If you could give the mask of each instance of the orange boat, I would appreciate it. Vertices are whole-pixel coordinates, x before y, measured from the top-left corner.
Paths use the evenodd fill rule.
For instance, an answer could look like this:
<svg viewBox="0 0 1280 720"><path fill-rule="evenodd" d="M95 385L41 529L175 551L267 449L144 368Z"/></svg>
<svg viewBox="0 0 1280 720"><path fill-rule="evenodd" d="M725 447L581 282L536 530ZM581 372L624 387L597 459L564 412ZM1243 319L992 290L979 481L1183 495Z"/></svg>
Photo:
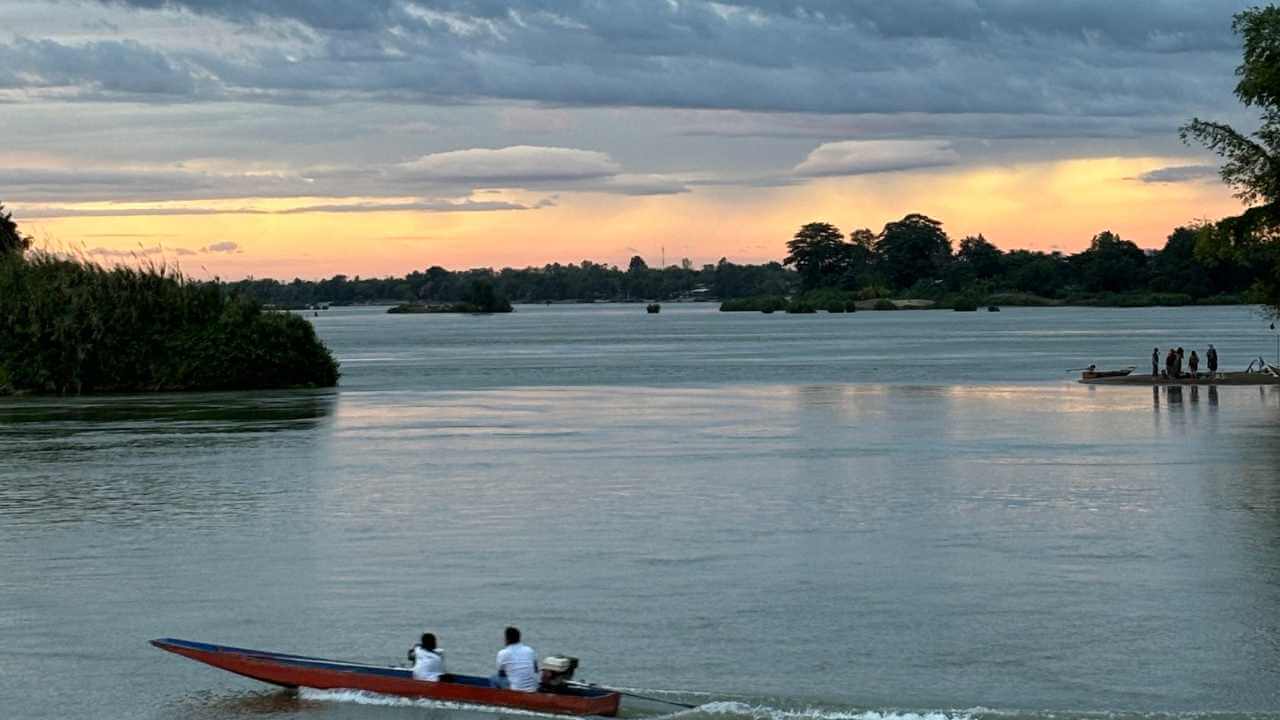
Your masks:
<svg viewBox="0 0 1280 720"><path fill-rule="evenodd" d="M264 682L289 688L342 689L359 690L405 697L421 698L579 716L595 715L612 717L618 713L621 697L620 693L602 688L574 685L551 692L523 692L494 688L485 677L447 674L439 681L414 680L409 669L350 662L217 645L171 638L150 641L156 647L228 671Z"/></svg>

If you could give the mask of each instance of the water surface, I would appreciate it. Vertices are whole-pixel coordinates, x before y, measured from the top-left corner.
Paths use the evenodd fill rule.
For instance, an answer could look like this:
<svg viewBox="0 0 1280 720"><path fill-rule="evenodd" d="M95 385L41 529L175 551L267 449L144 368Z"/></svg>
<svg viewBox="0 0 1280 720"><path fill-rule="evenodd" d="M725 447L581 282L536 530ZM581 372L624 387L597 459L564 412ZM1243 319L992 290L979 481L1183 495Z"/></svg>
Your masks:
<svg viewBox="0 0 1280 720"><path fill-rule="evenodd" d="M0 705L14 718L493 717L493 712L338 693L284 693L157 651L144 641L165 635L356 660L398 662L417 632L437 631L453 671L487 673L504 624L517 623L540 653L569 652L584 658L583 677L704 704L688 716L837 720L940 713L952 718L1189 715L1280 717L1280 393L1273 388L1098 388L1071 383L1067 367L1143 365L1152 346L1217 344L1227 370L1275 347L1260 318L1239 307L1141 310L1033 309L986 313L913 312L802 316L716 313L706 306L667 306L655 317L636 306L530 307L506 317L390 316L368 309L333 310L311 319L344 364L339 391L0 400Z"/></svg>

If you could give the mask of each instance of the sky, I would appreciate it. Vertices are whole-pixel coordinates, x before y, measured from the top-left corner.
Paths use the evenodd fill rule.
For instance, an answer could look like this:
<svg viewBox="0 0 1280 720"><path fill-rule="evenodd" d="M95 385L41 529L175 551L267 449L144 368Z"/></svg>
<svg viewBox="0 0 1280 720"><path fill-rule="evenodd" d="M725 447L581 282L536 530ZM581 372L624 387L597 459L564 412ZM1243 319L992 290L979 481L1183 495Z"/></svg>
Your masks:
<svg viewBox="0 0 1280 720"><path fill-rule="evenodd" d="M913 211L939 218L953 239L980 233L1000 247L1078 252L1102 229L1157 249L1176 225L1238 213L1240 205L1218 179L1213 155L1179 141L1176 128L1194 116L1253 129L1258 123L1231 95L1241 51L1230 18L1249 3L1223 0L810 0L543 0L0 0L0 200L36 242L114 263L164 257L194 276L312 278L334 275L399 275L436 264L455 269L595 261L624 265L633 254L655 263L779 260L798 226L813 221L874 230Z"/></svg>

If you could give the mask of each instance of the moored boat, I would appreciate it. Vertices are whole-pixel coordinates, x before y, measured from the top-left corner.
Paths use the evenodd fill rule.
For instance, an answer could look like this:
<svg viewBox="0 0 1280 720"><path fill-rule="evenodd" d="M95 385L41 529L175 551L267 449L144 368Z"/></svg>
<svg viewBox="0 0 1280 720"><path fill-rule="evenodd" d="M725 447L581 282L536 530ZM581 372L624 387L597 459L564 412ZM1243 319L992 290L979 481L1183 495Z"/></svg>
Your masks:
<svg viewBox="0 0 1280 720"><path fill-rule="evenodd" d="M1104 378L1124 377L1129 375L1136 369L1133 367L1117 370L1104 370L1088 369L1082 372L1082 380L1092 380Z"/></svg>
<svg viewBox="0 0 1280 720"><path fill-rule="evenodd" d="M340 661L167 638L150 641L156 647L231 672L264 682L290 688L341 689L359 690L405 697L440 700L479 705L504 707L557 714L615 716L620 708L621 693L601 688L573 685L551 692L523 692L494 688L485 677L448 674L439 681L414 680L410 669Z"/></svg>

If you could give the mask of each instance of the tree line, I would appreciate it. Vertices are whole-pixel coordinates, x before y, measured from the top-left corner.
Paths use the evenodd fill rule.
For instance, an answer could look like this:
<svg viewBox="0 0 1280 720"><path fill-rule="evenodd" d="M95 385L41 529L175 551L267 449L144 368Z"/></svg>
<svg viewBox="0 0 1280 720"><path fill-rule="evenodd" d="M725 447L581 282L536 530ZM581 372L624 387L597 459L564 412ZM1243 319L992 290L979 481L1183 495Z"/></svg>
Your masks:
<svg viewBox="0 0 1280 720"><path fill-rule="evenodd" d="M581 301L638 301L712 298L724 300L768 296L786 296L830 289L845 291L863 298L904 297L939 299L958 294L986 297L1019 294L1023 301L1150 303L1242 302L1272 268L1270 250L1261 245L1247 252L1225 254L1204 252L1205 224L1175 228L1159 251L1147 251L1109 231L1098 232L1085 251L1074 254L1025 250L1004 251L979 234L952 242L941 222L917 213L887 224L878 234L868 229L853 230L847 237L832 223L805 223L787 244L788 254L781 262L742 265L725 259L696 268L687 263L654 269L636 255L625 268L590 261L525 268L450 270L436 266L401 277L366 278L338 275L321 281L249 279L226 283L228 289L276 306L300 306L321 303L352 304L390 302L461 303L489 291L514 302Z"/></svg>

